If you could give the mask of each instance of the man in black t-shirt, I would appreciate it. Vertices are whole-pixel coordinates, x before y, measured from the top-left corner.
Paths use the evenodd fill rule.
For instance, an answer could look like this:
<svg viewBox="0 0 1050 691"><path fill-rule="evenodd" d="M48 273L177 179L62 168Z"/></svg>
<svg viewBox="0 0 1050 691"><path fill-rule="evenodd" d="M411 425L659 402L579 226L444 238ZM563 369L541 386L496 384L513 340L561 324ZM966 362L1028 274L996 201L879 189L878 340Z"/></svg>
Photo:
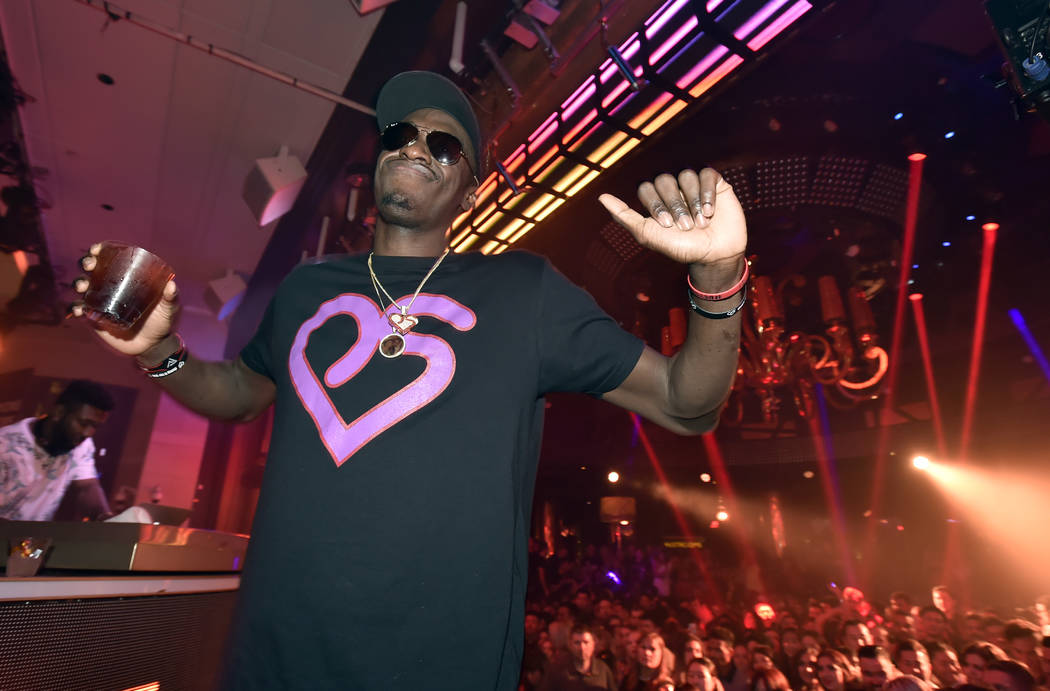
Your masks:
<svg viewBox="0 0 1050 691"><path fill-rule="evenodd" d="M521 664L529 515L543 418L543 396L555 390L594 394L681 434L712 430L734 375L747 276L745 217L730 187L714 169L661 176L637 189L646 217L609 194L599 201L642 245L687 265L692 313L687 340L675 357L665 358L619 328L592 300L539 257L519 251L494 256L448 253L448 230L453 219L475 203L481 146L478 123L465 96L449 81L433 73L411 72L395 76L382 89L377 104L381 146L373 184L379 213L372 253L299 266L282 282L250 344L231 362L205 362L192 357L172 330L176 292L173 282L135 335L122 339L100 331L106 344L137 359L171 396L203 415L224 420L250 420L275 405L272 436L247 559L224 689L515 689Z"/></svg>

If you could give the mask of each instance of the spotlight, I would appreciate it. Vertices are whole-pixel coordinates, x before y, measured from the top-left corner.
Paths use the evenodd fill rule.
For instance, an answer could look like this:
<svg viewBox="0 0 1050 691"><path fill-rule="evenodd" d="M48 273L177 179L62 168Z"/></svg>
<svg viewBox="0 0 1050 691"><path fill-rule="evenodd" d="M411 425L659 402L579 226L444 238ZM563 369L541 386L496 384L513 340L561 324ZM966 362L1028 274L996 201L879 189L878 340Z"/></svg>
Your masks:
<svg viewBox="0 0 1050 691"><path fill-rule="evenodd" d="M987 222L982 225L982 230L989 231L997 231L1000 227L998 223L994 222Z"/></svg>
<svg viewBox="0 0 1050 691"><path fill-rule="evenodd" d="M955 136L955 132L953 131L949 131L944 134L944 139L950 139L954 137Z"/></svg>
<svg viewBox="0 0 1050 691"><path fill-rule="evenodd" d="M812 479L815 475L814 471L810 470L806 470L805 472L804 470L803 477L806 479Z"/></svg>
<svg viewBox="0 0 1050 691"><path fill-rule="evenodd" d="M949 241L942 241L942 246L945 247L949 247L951 246L951 242Z"/></svg>
<svg viewBox="0 0 1050 691"><path fill-rule="evenodd" d="M716 514L717 521L722 522L726 521L730 518L728 512L724 509L720 509Z"/></svg>
<svg viewBox="0 0 1050 691"><path fill-rule="evenodd" d="M617 585L621 585L622 583L621 579L615 572L610 570L606 573L606 577L611 581Z"/></svg>
<svg viewBox="0 0 1050 691"><path fill-rule="evenodd" d="M710 474L705 472L700 475L700 479L702 483L710 483L712 479L711 475Z"/></svg>
<svg viewBox="0 0 1050 691"><path fill-rule="evenodd" d="M620 477L619 473L616 471L610 471L607 476L608 481L611 483L616 483L619 481Z"/></svg>
<svg viewBox="0 0 1050 691"><path fill-rule="evenodd" d="M925 470L929 468L931 463L929 458L919 455L921 456L915 456L912 460L912 465L917 469L921 470Z"/></svg>
<svg viewBox="0 0 1050 691"><path fill-rule="evenodd" d="M965 218L966 221L972 221L976 219L975 215L971 214L969 216L968 214Z"/></svg>
<svg viewBox="0 0 1050 691"><path fill-rule="evenodd" d="M716 529L720 527L720 522L717 520L712 520L709 527L712 529Z"/></svg>
<svg viewBox="0 0 1050 691"><path fill-rule="evenodd" d="M904 116L902 112L898 112L894 114L893 118L896 122L897 121L901 120Z"/></svg>
<svg viewBox="0 0 1050 691"><path fill-rule="evenodd" d="M620 522L619 522L621 526L626 526L630 524L630 521L626 520L620 520Z"/></svg>
<svg viewBox="0 0 1050 691"><path fill-rule="evenodd" d="M915 162L923 161L926 157L926 154L918 152L909 155L908 160Z"/></svg>

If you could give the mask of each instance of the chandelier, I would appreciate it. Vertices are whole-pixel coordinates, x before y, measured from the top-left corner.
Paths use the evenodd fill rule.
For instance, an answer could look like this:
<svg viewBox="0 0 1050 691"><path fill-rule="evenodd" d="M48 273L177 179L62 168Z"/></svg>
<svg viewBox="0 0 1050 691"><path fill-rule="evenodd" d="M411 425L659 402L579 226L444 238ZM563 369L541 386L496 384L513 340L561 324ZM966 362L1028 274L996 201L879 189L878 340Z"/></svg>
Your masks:
<svg viewBox="0 0 1050 691"><path fill-rule="evenodd" d="M803 276L792 276L776 285L769 276L753 276L751 280L751 299L743 321L741 346L736 380L724 420L730 424L742 422L744 415L744 398L752 393L760 400L762 420L765 424L779 425L785 400L789 400L800 417L811 417L814 411L816 385L822 385L829 404L839 408L847 408L878 397L881 383L888 369L889 359L885 350L878 346L877 327L864 290L854 286L845 291L851 320L847 315L835 277L824 275L817 280L824 333L809 333L788 329L783 308L783 291L788 284L799 287L807 282Z"/></svg>

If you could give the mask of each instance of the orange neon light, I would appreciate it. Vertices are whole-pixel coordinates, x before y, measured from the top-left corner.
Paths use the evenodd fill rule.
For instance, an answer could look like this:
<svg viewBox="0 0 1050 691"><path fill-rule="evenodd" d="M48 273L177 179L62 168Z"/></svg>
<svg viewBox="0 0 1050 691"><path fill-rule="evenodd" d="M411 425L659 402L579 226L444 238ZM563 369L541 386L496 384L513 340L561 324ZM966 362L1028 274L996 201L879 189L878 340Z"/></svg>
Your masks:
<svg viewBox="0 0 1050 691"><path fill-rule="evenodd" d="M629 136L622 132L617 132L587 157L592 163L598 163L608 155L608 153L621 144Z"/></svg>
<svg viewBox="0 0 1050 691"><path fill-rule="evenodd" d="M544 220L554 211L563 204L565 200L560 198L558 198L539 214L535 218L536 223L542 222Z"/></svg>
<svg viewBox="0 0 1050 691"><path fill-rule="evenodd" d="M644 135L649 136L674 117L678 113L687 106L686 102L677 99L669 106L641 130Z"/></svg>
<svg viewBox="0 0 1050 691"><path fill-rule="evenodd" d="M515 219L496 234L496 238L500 240L505 240L522 226L526 222L521 219Z"/></svg>
<svg viewBox="0 0 1050 691"><path fill-rule="evenodd" d="M514 244L519 240L536 225L531 223L525 226L514 236L509 240L509 244Z"/></svg>
<svg viewBox="0 0 1050 691"><path fill-rule="evenodd" d="M534 203L524 211L522 215L529 217L533 217L537 213L548 203L555 198L554 195L545 193Z"/></svg>
<svg viewBox="0 0 1050 691"><path fill-rule="evenodd" d="M544 182L549 177L560 169L561 169L563 173L566 168L561 165L567 161L564 157L559 156L552 161L547 167L536 176L535 181L538 182Z"/></svg>
<svg viewBox="0 0 1050 691"><path fill-rule="evenodd" d="M529 168L528 173L531 177L539 170L558 153L558 146L552 146L549 150L534 163Z"/></svg>
<svg viewBox="0 0 1050 691"><path fill-rule="evenodd" d="M743 58L737 55L733 55L689 91L690 95L696 98L704 93L743 62Z"/></svg>
<svg viewBox="0 0 1050 691"><path fill-rule="evenodd" d="M598 122L591 127L572 144L568 148L570 152L575 152L596 132L602 127L602 123Z"/></svg>
<svg viewBox="0 0 1050 691"><path fill-rule="evenodd" d="M477 198L475 203L480 205L497 187L497 178L498 172L493 172L484 182L481 186L477 195Z"/></svg>
<svg viewBox="0 0 1050 691"><path fill-rule="evenodd" d="M592 109L589 113L562 138L562 143L567 144L588 124L596 118L598 113L596 109Z"/></svg>
<svg viewBox="0 0 1050 691"><path fill-rule="evenodd" d="M504 164L504 166L508 173L513 173L521 164L525 159L525 145L521 145L507 160Z"/></svg>
<svg viewBox="0 0 1050 691"><path fill-rule="evenodd" d="M554 190L558 192L564 192L566 188L575 182L582 175L589 169L582 165L577 165L570 173L561 179L558 183L554 185Z"/></svg>
<svg viewBox="0 0 1050 691"><path fill-rule="evenodd" d="M496 212L486 221L474 230L478 234L484 234L498 222L503 219L504 215L500 212Z"/></svg>
<svg viewBox="0 0 1050 691"><path fill-rule="evenodd" d="M455 246L454 252L461 253L465 251L477 241L479 237L478 235L472 235L468 237L456 247Z"/></svg>
<svg viewBox="0 0 1050 691"><path fill-rule="evenodd" d="M670 93L663 92L659 97L629 122L629 126L636 129L646 122L656 113L664 107L673 97Z"/></svg>
<svg viewBox="0 0 1050 691"><path fill-rule="evenodd" d="M610 155L600 164L603 169L607 169L639 144L642 142L639 139L631 138L618 149Z"/></svg>
<svg viewBox="0 0 1050 691"><path fill-rule="evenodd" d="M470 210L464 212L458 216L454 219L451 225L451 230L457 230L470 216Z"/></svg>
<svg viewBox="0 0 1050 691"><path fill-rule="evenodd" d="M585 176L572 188L566 192L567 196L571 197L573 196L585 187L599 175L601 171L594 170Z"/></svg>
<svg viewBox="0 0 1050 691"><path fill-rule="evenodd" d="M461 240L472 232L472 228L468 227L458 234L452 242L450 243L452 247L456 247L460 242Z"/></svg>

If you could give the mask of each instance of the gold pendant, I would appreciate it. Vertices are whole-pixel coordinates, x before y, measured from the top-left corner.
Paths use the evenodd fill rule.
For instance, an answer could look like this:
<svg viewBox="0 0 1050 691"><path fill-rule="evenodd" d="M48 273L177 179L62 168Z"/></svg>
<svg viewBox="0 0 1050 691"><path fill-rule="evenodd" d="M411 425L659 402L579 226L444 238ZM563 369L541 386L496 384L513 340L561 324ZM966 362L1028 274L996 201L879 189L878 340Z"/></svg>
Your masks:
<svg viewBox="0 0 1050 691"><path fill-rule="evenodd" d="M391 359L396 358L404 352L406 345L405 340L402 334L395 331L394 333L389 334L382 338L379 344L378 349L381 355L386 358Z"/></svg>

